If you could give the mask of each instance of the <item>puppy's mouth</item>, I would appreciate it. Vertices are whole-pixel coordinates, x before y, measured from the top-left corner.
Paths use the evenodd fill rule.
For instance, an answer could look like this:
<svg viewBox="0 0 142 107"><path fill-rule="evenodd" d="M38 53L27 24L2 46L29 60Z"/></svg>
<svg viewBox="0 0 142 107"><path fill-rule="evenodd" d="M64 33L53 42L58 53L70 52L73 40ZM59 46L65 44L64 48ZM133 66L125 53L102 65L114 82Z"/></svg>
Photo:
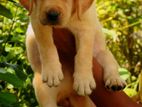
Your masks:
<svg viewBox="0 0 142 107"><path fill-rule="evenodd" d="M50 21L46 19L42 19L41 21L40 19L41 24L47 26L45 25L54 26L61 26L61 25L60 21Z"/></svg>

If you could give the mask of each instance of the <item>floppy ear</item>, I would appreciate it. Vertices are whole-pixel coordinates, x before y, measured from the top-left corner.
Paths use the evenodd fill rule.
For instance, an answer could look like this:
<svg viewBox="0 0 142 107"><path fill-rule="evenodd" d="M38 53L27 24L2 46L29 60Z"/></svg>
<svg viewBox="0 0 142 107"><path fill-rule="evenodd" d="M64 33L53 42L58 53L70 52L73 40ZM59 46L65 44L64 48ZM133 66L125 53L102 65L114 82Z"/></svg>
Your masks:
<svg viewBox="0 0 142 107"><path fill-rule="evenodd" d="M19 0L22 6L26 8L28 11L30 7L30 0Z"/></svg>
<svg viewBox="0 0 142 107"><path fill-rule="evenodd" d="M87 12L87 10L91 5L93 2L94 1L96 0L76 0L76 10L79 17L81 16L79 15L82 15L86 10Z"/></svg>
<svg viewBox="0 0 142 107"><path fill-rule="evenodd" d="M22 6L26 8L29 12L29 14L31 14L33 7L33 3L37 1L33 0L19 0Z"/></svg>

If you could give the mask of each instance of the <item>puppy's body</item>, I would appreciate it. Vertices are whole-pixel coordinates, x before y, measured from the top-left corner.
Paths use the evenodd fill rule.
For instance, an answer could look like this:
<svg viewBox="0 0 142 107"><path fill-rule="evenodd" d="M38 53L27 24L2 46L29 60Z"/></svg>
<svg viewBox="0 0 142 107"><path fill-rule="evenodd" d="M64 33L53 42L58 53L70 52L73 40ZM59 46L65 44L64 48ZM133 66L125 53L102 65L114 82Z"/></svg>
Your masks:
<svg viewBox="0 0 142 107"><path fill-rule="evenodd" d="M56 47L53 41L53 27L60 27L69 29L74 35L75 36L77 53L75 57L75 71L73 77L74 75L74 89L81 95L87 95L91 93L92 91L96 86L92 73L92 67L93 49L94 39L96 31L99 30L95 25L98 23L95 10L95 6L89 2L91 4L88 4L90 8L84 13L82 13L83 9L81 5L85 4L80 0L78 1L80 4L78 8L80 8L74 12L73 5L74 1L70 0L62 1L57 0L51 1L47 1L43 0L42 2L37 0L37 4L33 9L31 16L31 21L33 29L35 33L36 41L37 39L38 48L40 53L40 57L42 65L42 73L41 71L43 83L44 82L45 82L50 86L57 86L61 83L59 82L64 78L59 59ZM53 20L59 13L61 14L58 19L59 20ZM51 17L51 12L54 16ZM58 6L56 4L59 2ZM84 57L87 55L89 57Z"/></svg>
<svg viewBox="0 0 142 107"><path fill-rule="evenodd" d="M57 105L56 104L66 98L68 98L71 104L71 106L76 107L92 107L93 103L92 102L89 98L88 96L84 97L77 95L75 91L73 89L73 77L72 77L74 70L73 60L72 57L69 57L64 55L64 59L62 56L62 53L66 53L68 56L68 48L67 51L63 49L59 49L61 59L60 60L62 64L62 67L65 79L64 77L64 79L58 87L54 87L50 88L47 84L42 82L41 71L41 65L40 56L36 41L34 33L30 24L27 31L27 35L26 42L28 58L34 72L33 86L34 86L36 96L39 103L41 107L57 107ZM58 46L64 45L64 43L67 43L66 45L71 45L66 42L68 42L66 39L63 44L62 42L61 44L57 41L61 41L59 40L55 40L56 43L59 43ZM74 51L75 46L74 48L72 44L72 46L68 46L70 51L69 53L73 51ZM62 33L58 35L67 34L69 33ZM58 33L54 34L57 36ZM58 37L60 38L64 37L63 35L62 37ZM74 40L72 40L73 42L74 45ZM69 35L64 35L67 36Z"/></svg>
<svg viewBox="0 0 142 107"><path fill-rule="evenodd" d="M97 17L95 6L95 0L85 0L87 1L79 0L47 0L49 1L43 0L36 0L31 16L31 20L32 28L29 24L26 43L27 47L28 58L35 73L34 80L33 82L36 95L39 102L42 107L56 107L56 101L61 99L65 97L69 97L70 101L74 107L90 107L91 105L90 101L88 97L80 97L73 91L73 87L78 94L83 95L89 95L96 86L93 76L92 71L92 63L93 55L97 59L104 69L104 75L105 85L110 88L114 86L122 88L126 83L120 79L118 72L118 65L111 53L107 50L104 37L101 29L102 29ZM74 66L68 65L61 65L59 61L59 56L53 39L54 29L53 31L54 26L56 28L60 27L65 28L71 31L75 37L76 49L75 63ZM81 104L77 99L81 99ZM65 73L63 75L62 69ZM59 86L57 87L51 87L53 86ZM77 4L77 9L75 8ZM54 19L58 18L58 20Z"/></svg>

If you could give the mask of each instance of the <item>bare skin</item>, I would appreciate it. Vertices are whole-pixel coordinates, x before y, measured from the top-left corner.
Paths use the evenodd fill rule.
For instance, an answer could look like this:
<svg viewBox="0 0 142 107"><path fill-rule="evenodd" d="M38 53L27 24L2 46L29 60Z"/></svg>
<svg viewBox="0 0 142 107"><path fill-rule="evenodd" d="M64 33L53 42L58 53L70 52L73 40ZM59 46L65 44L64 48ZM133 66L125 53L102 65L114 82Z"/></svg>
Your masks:
<svg viewBox="0 0 142 107"><path fill-rule="evenodd" d="M122 91L112 92L107 90L104 85L103 76L103 70L102 68L94 58L93 63L93 69L94 77L96 81L97 87L96 85L96 89L93 92L90 97L94 103L95 103L97 107L142 107L142 105L138 104L137 103L133 101ZM54 40L60 54L60 60L63 62L61 63L73 65L75 52L75 46L74 39L72 35L69 31L64 30L64 31L58 29L54 29L57 30L58 35L57 37L57 34L54 34ZM70 104L66 102L66 107L71 107L68 105ZM61 35L63 34L66 34L66 36Z"/></svg>

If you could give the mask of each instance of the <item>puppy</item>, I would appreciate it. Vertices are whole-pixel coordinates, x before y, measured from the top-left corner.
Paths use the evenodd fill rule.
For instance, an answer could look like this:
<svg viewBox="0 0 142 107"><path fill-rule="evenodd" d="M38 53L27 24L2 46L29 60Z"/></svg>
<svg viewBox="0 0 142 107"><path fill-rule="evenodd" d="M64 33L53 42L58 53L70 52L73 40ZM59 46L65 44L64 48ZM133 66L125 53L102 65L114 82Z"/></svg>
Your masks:
<svg viewBox="0 0 142 107"><path fill-rule="evenodd" d="M67 55L71 55L70 54L74 56L74 46L70 45L71 44L67 42L71 40L66 39L68 40L61 41L64 42L60 44L59 41L61 40L55 40L56 45L61 46L61 47L65 45L63 44L66 44L66 48L58 48L58 52L60 53L60 60L62 64L62 68L64 75L65 78L64 79L58 87L52 87L50 88L47 84L42 81L41 72L41 65L40 54L38 48L37 42L31 25L29 24L27 32L26 45L28 58L32 68L34 72L34 75L33 84L37 100L38 100L40 107L57 107L57 103L59 103L63 101L63 100L67 98L69 100L70 104L70 106L65 105L67 106L64 107L96 107L93 103L88 96L79 96L73 89L73 80L72 75L74 71L74 66L73 61L74 61L72 57ZM54 37L62 38L64 35L68 38L72 39L71 35L65 30L63 29L64 30L56 29L58 30L54 30ZM72 40L73 45L74 44L74 40ZM62 56L63 52L65 54L67 54Z"/></svg>
<svg viewBox="0 0 142 107"><path fill-rule="evenodd" d="M105 40L103 37L102 28L98 20L96 12L95 4L95 0L34 0L34 4L30 10L32 10L30 15L31 21L28 28L27 33L27 37L26 42L27 48L28 58L31 64L32 68L35 72L34 80L33 82L36 95L39 102L42 107L57 107L56 101L58 101L68 95L74 107L89 107L91 104L91 102L87 96L85 97L78 96L72 89L72 85L75 91L80 95L89 95L96 86L95 81L93 77L92 70L92 60L94 56L104 69L104 78L105 84L107 88L112 89L120 90L125 86L125 82L121 79L118 73L118 65L116 61L110 52L106 47ZM76 48L76 52L74 64L74 70L69 71L68 69L70 65L61 67L57 50L53 40L54 28L65 28L69 30L73 34L75 38ZM76 102L76 98L82 99L83 104ZM73 80L72 77L72 71L74 71L73 76ZM62 70L64 71L64 76L62 71Z"/></svg>

